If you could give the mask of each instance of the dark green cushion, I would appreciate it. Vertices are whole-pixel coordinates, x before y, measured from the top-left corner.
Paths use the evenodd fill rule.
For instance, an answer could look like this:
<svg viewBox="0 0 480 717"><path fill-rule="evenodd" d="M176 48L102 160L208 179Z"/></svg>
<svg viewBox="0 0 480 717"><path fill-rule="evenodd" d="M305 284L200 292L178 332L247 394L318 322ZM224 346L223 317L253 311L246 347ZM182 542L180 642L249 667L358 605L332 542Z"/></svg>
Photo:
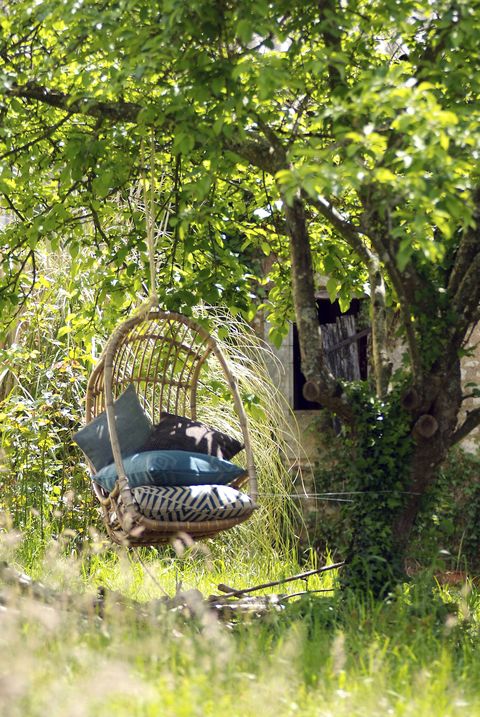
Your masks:
<svg viewBox="0 0 480 717"><path fill-rule="evenodd" d="M132 383L114 403L114 409L118 436L122 457L131 455L140 449L150 434L152 429L151 423L141 405ZM92 421L73 436L73 440L77 443L93 465L97 472L113 462L113 456L108 428L106 412L102 412Z"/></svg>
<svg viewBox="0 0 480 717"><path fill-rule="evenodd" d="M228 484L245 473L245 469L225 460L216 457L203 454L184 451L147 451L129 456L123 460L125 472L128 478L130 488L147 485L168 486L179 486L217 484ZM109 491L113 489L117 475L115 463L105 467L94 476L94 480Z"/></svg>

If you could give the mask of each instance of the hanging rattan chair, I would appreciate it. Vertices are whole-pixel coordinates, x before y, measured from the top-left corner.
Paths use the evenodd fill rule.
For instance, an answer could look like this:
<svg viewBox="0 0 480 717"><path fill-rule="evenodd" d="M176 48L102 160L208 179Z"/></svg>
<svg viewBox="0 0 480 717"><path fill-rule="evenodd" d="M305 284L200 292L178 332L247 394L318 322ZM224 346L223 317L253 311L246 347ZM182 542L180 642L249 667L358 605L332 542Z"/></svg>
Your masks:
<svg viewBox="0 0 480 717"><path fill-rule="evenodd" d="M246 456L247 473L232 485L238 489L248 482L249 496L255 501L257 494L257 484L247 420L235 379L215 339L196 321L178 314L163 311L151 305L119 326L112 335L88 382L86 402L86 424L106 410L113 456L118 476L114 489L109 493L93 480L93 489L102 507L106 529L113 542L128 546L156 545L168 542L180 534L186 534L195 539L206 538L233 527L248 518L252 511L237 518L196 522L177 522L154 520L141 514L133 498L123 464L116 427L113 402L132 383L140 400L153 423L159 423L162 410L194 419L197 417L197 401L201 376L209 358L217 360L232 394L233 402L242 432Z"/></svg>

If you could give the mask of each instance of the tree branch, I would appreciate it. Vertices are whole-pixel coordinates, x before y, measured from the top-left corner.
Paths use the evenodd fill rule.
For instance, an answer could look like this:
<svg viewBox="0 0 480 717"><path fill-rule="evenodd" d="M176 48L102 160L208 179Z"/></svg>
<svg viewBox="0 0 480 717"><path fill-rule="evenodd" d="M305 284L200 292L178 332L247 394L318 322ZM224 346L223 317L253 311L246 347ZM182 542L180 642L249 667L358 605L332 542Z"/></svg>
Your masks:
<svg viewBox="0 0 480 717"><path fill-rule="evenodd" d="M18 210L9 196L3 192L2 193L9 207L12 211L18 218L21 222L25 222L27 221L25 216L24 216L20 210Z"/></svg>
<svg viewBox="0 0 480 717"><path fill-rule="evenodd" d="M472 325L476 323L479 311L480 297L480 283L478 279L480 275L480 246L479 251L466 270L460 282L457 290L452 300L451 305L456 315L456 320L452 330L447 352L453 356L457 354L459 347L463 344L465 336Z"/></svg>
<svg viewBox="0 0 480 717"><path fill-rule="evenodd" d="M331 225L337 229L341 235L364 262L368 267L373 255L370 249L368 248L356 226L344 218L336 208L326 199L322 197L313 198L303 189L301 195L303 200L315 208L329 221Z"/></svg>
<svg viewBox="0 0 480 717"><path fill-rule="evenodd" d="M436 32L432 34L420 55L416 59L414 55L410 60L415 60L416 71L415 72L415 77L425 79L430 79L430 73L432 67L438 68L439 56L448 46L448 40L451 32L452 26L446 22L444 26L435 27L435 15L432 15L431 26L423 28L424 34L428 37L429 29L433 26ZM457 2L452 2L449 7L445 7L443 11L445 17L449 11L454 10L461 18L461 5Z"/></svg>
<svg viewBox="0 0 480 717"><path fill-rule="evenodd" d="M410 361L414 382L421 382L422 372L422 362L417 339L413 325L411 307L415 305L418 292L421 282L411 262L401 273L398 267L396 259L396 244L388 234L388 223L380 216L378 211L379 199L376 195L374 186L368 184L359 195L364 210L361 219L361 224L364 228L363 233L368 236L377 254L381 260L389 276L398 298L403 325L405 330Z"/></svg>
<svg viewBox="0 0 480 717"><path fill-rule="evenodd" d="M44 139L48 138L58 129L69 120L69 116L68 114L56 123L47 128L42 134L36 137L23 145L19 147L12 149L0 156L0 161L12 155L17 154L23 151L28 149Z"/></svg>
<svg viewBox="0 0 480 717"><path fill-rule="evenodd" d="M457 290L453 298L453 304L458 313L462 313L470 324L470 312L475 312L478 307L480 295L480 285L478 279L480 275L480 244L476 256L472 259L460 282Z"/></svg>
<svg viewBox="0 0 480 717"><path fill-rule="evenodd" d="M473 430L480 425L480 406L466 413L466 417L463 423L453 434L450 441L450 445L452 446L456 444L462 440Z"/></svg>
<svg viewBox="0 0 480 717"><path fill-rule="evenodd" d="M475 223L475 228L470 227L463 235L460 240L453 264L450 272L447 289L450 295L454 296L458 289L466 270L480 250L480 232L477 230L480 223L480 187L477 187L473 193L473 199L475 207L473 214L473 219Z"/></svg>
<svg viewBox="0 0 480 717"><path fill-rule="evenodd" d="M248 139L234 140L236 139L224 139L224 147L256 167L274 176L279 171L286 168L286 159L284 153L276 151L272 146L270 141L264 139L258 134L250 131Z"/></svg>
<svg viewBox="0 0 480 717"><path fill-rule="evenodd" d="M321 33L326 47L329 52L329 56L332 57L341 53L342 47L340 37L340 24L338 20L336 11L337 7L335 0L320 0L319 7L322 16L321 29ZM328 78L330 90L333 91L345 83L338 68L331 60L328 64Z"/></svg>
<svg viewBox="0 0 480 717"><path fill-rule="evenodd" d="M471 229L461 238L450 273L447 288L449 295L453 297L458 291L466 271L480 251L480 234L475 235ZM476 221L480 221L480 211L478 216L473 215Z"/></svg>
<svg viewBox="0 0 480 717"><path fill-rule="evenodd" d="M57 90L48 89L41 85L31 82L24 85L14 85L10 88L4 89L3 94L8 97L16 97L34 101L38 101L65 111L71 114L76 113L85 114L96 117L119 121L136 122L138 115L142 108L139 104L121 101L109 102L99 101L87 98L72 100L68 94Z"/></svg>
<svg viewBox="0 0 480 717"><path fill-rule="evenodd" d="M395 258L384 247L381 241L374 242L377 250L380 249L380 254L389 276L395 289L399 303L403 326L405 330L410 361L413 377L416 382L420 382L423 372L421 358L417 339L412 321L412 314L410 308L414 303L415 291L408 291L408 285L409 283L405 273L409 271L409 268L401 274L397 266Z"/></svg>
<svg viewBox="0 0 480 717"><path fill-rule="evenodd" d="M388 385L390 379L392 364L388 354L387 343L387 312L385 298L385 286L380 264L377 258L372 258L369 267L369 276L371 301L372 353L377 396L381 398L387 393Z"/></svg>

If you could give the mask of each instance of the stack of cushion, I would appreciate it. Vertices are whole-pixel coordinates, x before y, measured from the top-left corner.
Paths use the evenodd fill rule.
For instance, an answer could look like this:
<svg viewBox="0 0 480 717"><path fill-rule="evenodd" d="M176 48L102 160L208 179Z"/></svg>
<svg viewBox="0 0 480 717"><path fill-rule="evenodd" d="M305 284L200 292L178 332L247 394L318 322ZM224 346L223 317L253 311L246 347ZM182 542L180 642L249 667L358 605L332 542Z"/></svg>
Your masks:
<svg viewBox="0 0 480 717"><path fill-rule="evenodd" d="M250 513L255 506L249 497L228 485L245 474L245 470L229 461L244 447L239 441L197 421L167 413L162 413L160 423L152 426L139 401L133 384L114 403L116 424L124 467L135 500L140 510L146 517L164 521L200 521L242 517ZM75 435L74 439L82 449L95 469L94 480L109 492L113 489L117 476L109 436L106 414L102 413Z"/></svg>

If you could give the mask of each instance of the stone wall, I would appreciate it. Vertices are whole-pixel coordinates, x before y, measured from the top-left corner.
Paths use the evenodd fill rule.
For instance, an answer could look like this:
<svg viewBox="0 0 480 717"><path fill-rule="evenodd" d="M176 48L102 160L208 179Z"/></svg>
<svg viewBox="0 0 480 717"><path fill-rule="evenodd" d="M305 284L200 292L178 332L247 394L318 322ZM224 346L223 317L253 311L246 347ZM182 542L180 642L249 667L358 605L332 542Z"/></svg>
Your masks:
<svg viewBox="0 0 480 717"><path fill-rule="evenodd" d="M322 437L319 432L318 428L326 419L323 411L305 410L303 411L293 411L288 420L292 428L292 432L298 437L302 447L301 456L298 455L298 448L292 440L291 459L293 464L298 463L308 472L308 468L321 458L322 450ZM285 396L288 406L293 407L293 331L290 327L290 331L279 349L271 347L274 358L269 361L269 370L275 384ZM462 375L464 386L470 382L480 382L480 324L472 334L469 345L473 350L473 355L464 357L462 361ZM480 428L476 428L461 444L465 451L473 453L480 451ZM465 401L464 410L460 418L460 422L464 418L465 412L480 405L480 398L470 398ZM399 346L392 346L392 355L394 359L394 363L400 365L402 352ZM267 335L266 327L262 327L263 336ZM468 393L470 389L466 388L464 392Z"/></svg>
<svg viewBox="0 0 480 717"><path fill-rule="evenodd" d="M472 355L463 357L461 364L462 368L462 378L466 394L471 390L466 387L469 382L480 383L480 324L477 325L470 338L469 346L472 350ZM469 452L474 453L480 451L480 426L468 436L461 444L464 449ZM466 411L469 411L476 407L480 406L480 398L470 398L465 400L464 405L464 410L459 420L463 420Z"/></svg>

